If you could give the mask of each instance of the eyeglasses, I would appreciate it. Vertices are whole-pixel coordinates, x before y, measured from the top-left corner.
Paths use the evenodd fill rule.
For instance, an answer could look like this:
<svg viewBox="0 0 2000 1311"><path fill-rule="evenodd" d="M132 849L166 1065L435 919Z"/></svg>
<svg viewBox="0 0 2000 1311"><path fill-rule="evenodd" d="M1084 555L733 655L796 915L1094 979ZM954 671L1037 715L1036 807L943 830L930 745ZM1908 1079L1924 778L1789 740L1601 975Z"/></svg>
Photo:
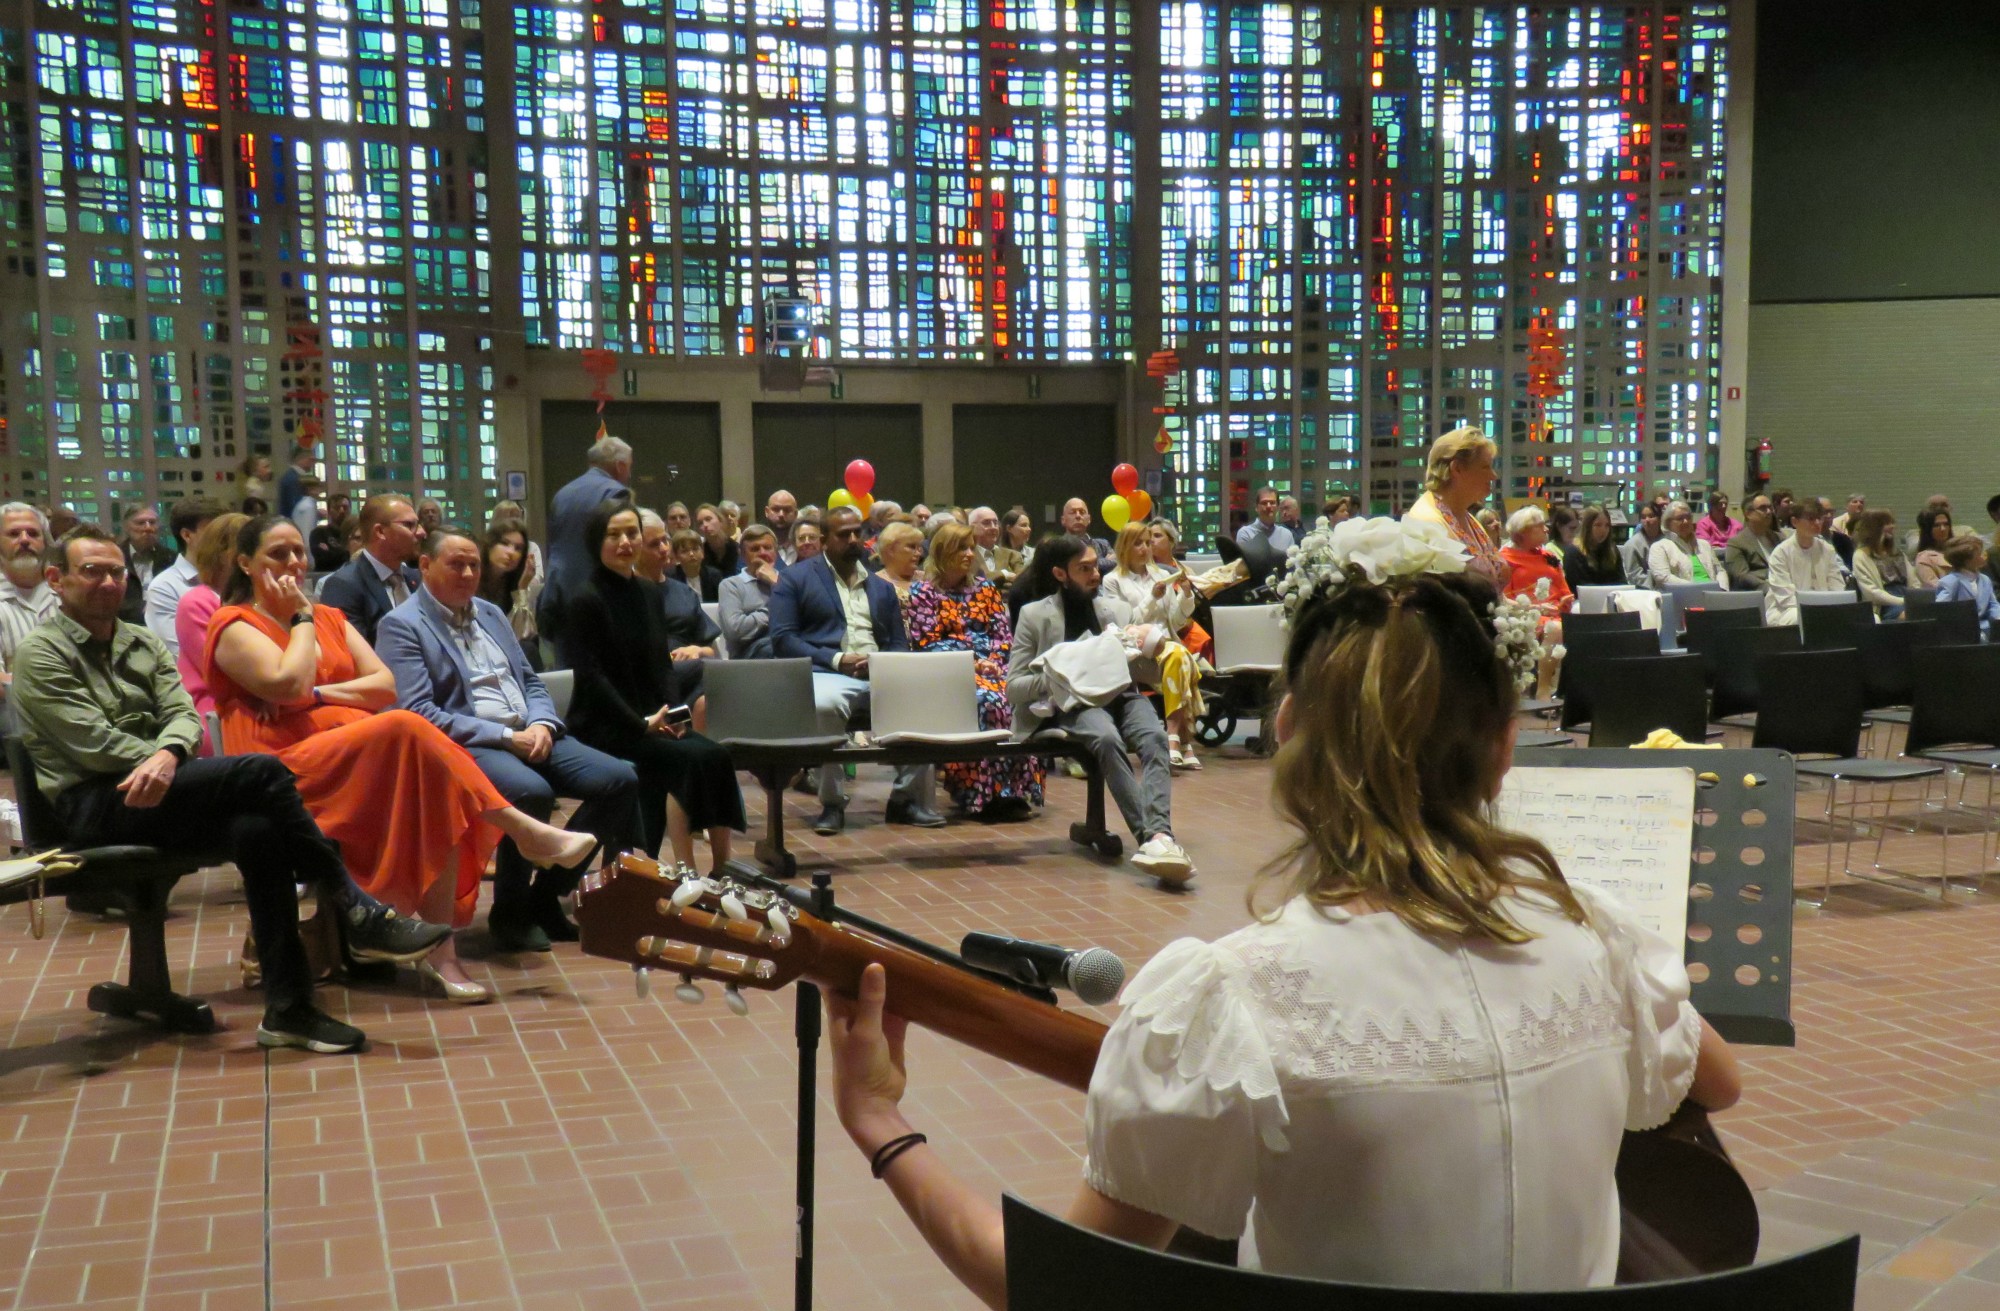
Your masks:
<svg viewBox="0 0 2000 1311"><path fill-rule="evenodd" d="M111 581L123 582L127 577L128 571L125 565L85 564L77 567L72 571L92 583Z"/></svg>

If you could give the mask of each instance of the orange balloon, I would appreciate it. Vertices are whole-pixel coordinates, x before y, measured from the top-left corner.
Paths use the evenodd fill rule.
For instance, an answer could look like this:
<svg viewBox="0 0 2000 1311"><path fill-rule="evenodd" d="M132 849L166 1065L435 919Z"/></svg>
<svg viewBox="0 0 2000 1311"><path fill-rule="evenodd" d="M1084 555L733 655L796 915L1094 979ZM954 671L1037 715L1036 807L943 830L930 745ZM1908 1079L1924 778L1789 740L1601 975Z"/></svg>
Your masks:
<svg viewBox="0 0 2000 1311"><path fill-rule="evenodd" d="M1153 506L1148 493L1143 488L1137 488L1124 494L1130 508L1131 518L1136 521L1142 521L1150 517Z"/></svg>

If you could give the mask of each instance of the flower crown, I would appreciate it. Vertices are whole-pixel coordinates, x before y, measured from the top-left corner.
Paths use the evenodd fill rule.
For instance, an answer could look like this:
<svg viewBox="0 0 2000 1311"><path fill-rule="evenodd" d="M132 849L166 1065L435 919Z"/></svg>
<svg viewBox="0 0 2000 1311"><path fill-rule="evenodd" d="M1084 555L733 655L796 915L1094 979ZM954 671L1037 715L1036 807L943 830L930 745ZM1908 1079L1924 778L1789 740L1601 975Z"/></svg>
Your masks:
<svg viewBox="0 0 2000 1311"><path fill-rule="evenodd" d="M1447 575L1466 573L1470 558L1462 544L1441 524L1422 519L1352 518L1333 526L1324 517L1287 553L1287 574L1276 584L1287 628L1307 603L1364 581L1375 586L1428 574ZM1502 597L1488 609L1497 656L1509 666L1518 690L1533 688L1545 649L1538 635L1539 610L1529 599Z"/></svg>

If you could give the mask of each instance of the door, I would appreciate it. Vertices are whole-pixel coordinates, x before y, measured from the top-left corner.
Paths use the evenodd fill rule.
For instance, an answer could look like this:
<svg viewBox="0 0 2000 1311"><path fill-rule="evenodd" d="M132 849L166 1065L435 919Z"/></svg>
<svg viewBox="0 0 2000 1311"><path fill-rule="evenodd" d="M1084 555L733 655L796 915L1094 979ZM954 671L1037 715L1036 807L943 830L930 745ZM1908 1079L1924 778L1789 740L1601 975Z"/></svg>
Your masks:
<svg viewBox="0 0 2000 1311"><path fill-rule="evenodd" d="M603 417L608 431L633 446L633 492L638 505L658 511L676 499L692 506L721 497L720 419L718 405L701 403L623 402L608 406ZM545 401L542 408L542 476L539 496L544 526L553 493L585 471L587 450L595 441L600 418L592 401Z"/></svg>
<svg viewBox="0 0 2000 1311"><path fill-rule="evenodd" d="M759 403L753 409L755 475L758 499L754 513L760 516L765 497L778 488L791 491L800 505L825 505L830 493L844 486L843 473L851 459L866 459L877 473L872 495L909 508L923 498L921 411L919 406Z"/></svg>
<svg viewBox="0 0 2000 1311"><path fill-rule="evenodd" d="M1037 525L1036 536L1055 529L1062 504L1072 497L1083 497L1096 520L1099 502L1113 492L1110 473L1116 462L1116 409L1110 405L959 405L954 407L954 489L957 502L968 507L987 505L1002 513L1015 504L1023 506Z"/></svg>

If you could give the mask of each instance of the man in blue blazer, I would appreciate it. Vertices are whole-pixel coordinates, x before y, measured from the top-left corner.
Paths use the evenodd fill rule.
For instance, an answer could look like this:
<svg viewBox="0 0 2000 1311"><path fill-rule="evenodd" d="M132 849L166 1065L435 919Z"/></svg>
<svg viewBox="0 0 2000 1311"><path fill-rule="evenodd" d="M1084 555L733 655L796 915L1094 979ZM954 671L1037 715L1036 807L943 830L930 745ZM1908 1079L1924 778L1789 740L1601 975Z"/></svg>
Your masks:
<svg viewBox="0 0 2000 1311"><path fill-rule="evenodd" d="M481 546L467 530L447 526L433 533L422 551L422 585L380 622L377 650L395 677L399 707L424 716L466 750L496 787L516 808L547 821L559 795L582 801L569 826L596 836L608 855L633 844L639 831L637 780L633 765L570 739L544 684L529 666L503 611L476 595L481 569ZM561 909L558 898L573 889L583 869L534 871L510 840L499 847L489 928L499 949L549 951L552 940L576 941L577 929Z"/></svg>
<svg viewBox="0 0 2000 1311"><path fill-rule="evenodd" d="M539 603L538 619L542 635L552 641L564 599L583 585L596 563L585 545L585 526L595 508L606 499L629 499L633 452L630 444L610 435L599 438L586 452L588 466L582 474L556 491L551 501L547 557L548 575Z"/></svg>
<svg viewBox="0 0 2000 1311"><path fill-rule="evenodd" d="M420 578L410 562L416 558L421 535L417 513L409 500L398 495L377 495L365 501L358 519L364 547L348 563L325 578L317 602L342 610L352 626L373 646L381 619L419 589Z"/></svg>
<svg viewBox="0 0 2000 1311"><path fill-rule="evenodd" d="M898 596L890 582L866 572L863 524L858 512L845 506L828 512L824 518L825 553L782 572L769 601L769 633L775 658L810 657L814 666L814 692L821 733L846 733L850 718L867 705L868 655L878 651L901 652L909 649ZM898 767L887 813L888 822L939 828L946 821L928 805L935 786L931 767ZM813 826L816 833L829 836L841 831L848 799L841 787L843 770L833 764L819 769L819 794L823 809Z"/></svg>

